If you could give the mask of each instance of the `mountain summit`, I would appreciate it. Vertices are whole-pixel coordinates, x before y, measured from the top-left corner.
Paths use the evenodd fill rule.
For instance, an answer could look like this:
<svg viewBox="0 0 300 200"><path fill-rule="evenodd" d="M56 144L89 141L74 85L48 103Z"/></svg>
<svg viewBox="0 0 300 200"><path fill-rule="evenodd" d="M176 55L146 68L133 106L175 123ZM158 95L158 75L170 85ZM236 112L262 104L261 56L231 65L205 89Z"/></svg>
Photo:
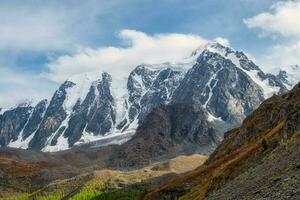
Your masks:
<svg viewBox="0 0 300 200"><path fill-rule="evenodd" d="M43 100L35 105L23 105L0 112L0 145L14 147L47 151L55 151L64 150L80 144L98 141L97 145L120 144L129 140L135 133L138 126L142 126L149 114L156 108L166 105L170 106L183 105L192 106L192 111L201 115L200 119L208 122L214 131L212 144L217 143L223 138L223 132L239 125L245 117L251 113L265 99L274 94L280 94L287 91L287 80L282 76L265 73L243 53L217 43L210 43L204 49L193 52L191 56L179 63L167 63L155 65L140 65L130 72L126 79L121 79L105 72L94 72L75 75L63 83L54 94L51 100ZM182 134L186 130L194 133L198 130L190 130L192 122L186 122L177 128Z"/></svg>

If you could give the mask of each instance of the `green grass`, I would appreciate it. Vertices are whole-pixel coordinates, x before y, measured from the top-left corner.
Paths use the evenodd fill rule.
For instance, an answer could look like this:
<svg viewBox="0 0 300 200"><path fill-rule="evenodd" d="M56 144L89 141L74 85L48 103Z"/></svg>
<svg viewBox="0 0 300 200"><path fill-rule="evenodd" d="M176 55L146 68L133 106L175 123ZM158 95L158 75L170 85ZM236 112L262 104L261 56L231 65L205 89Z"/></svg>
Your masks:
<svg viewBox="0 0 300 200"><path fill-rule="evenodd" d="M95 180L88 182L80 192L71 198L69 199L72 200L117 200L121 198L124 199L132 200L137 199L137 197L141 194L142 188L141 188L137 185L132 185L131 187L124 189L115 190L113 191L108 191L109 189L110 190L107 185L105 185L103 181L99 180ZM103 192L105 191L109 192Z"/></svg>
<svg viewBox="0 0 300 200"><path fill-rule="evenodd" d="M141 193L141 190L140 190L136 188L129 188L127 189L122 189L114 191L109 192L93 191L90 190L82 191L69 199L71 200L117 200L121 198L132 200L136 199ZM62 197L58 192L57 194L53 194L45 196L39 196L34 199L36 200L58 200L62 198ZM30 199L28 194L23 194L25 195L21 195L13 197L4 198L3 200L26 200Z"/></svg>
<svg viewBox="0 0 300 200"><path fill-rule="evenodd" d="M57 200L61 199L62 195L59 193L55 193L57 194L52 194L44 196L40 196L36 197L36 199L34 200Z"/></svg>
<svg viewBox="0 0 300 200"><path fill-rule="evenodd" d="M124 199L132 200L137 199L137 197L142 193L139 190L135 189L126 189L122 190L116 191L111 192L103 193L99 195L92 199L90 200L117 200L121 198Z"/></svg>
<svg viewBox="0 0 300 200"><path fill-rule="evenodd" d="M28 200L29 199L29 195L27 194L23 194L21 195L20 195L12 197L0 198L2 200Z"/></svg>
<svg viewBox="0 0 300 200"><path fill-rule="evenodd" d="M57 194L53 194L44 196L39 196L34 199L36 200L57 200L61 199L61 196L58 192ZM28 200L30 199L30 195L28 194L23 194L21 195L15 196L13 197L1 198L1 200Z"/></svg>
<svg viewBox="0 0 300 200"><path fill-rule="evenodd" d="M270 179L271 181L276 182L282 179L281 178L281 177L277 175L273 175Z"/></svg>
<svg viewBox="0 0 300 200"><path fill-rule="evenodd" d="M89 200L94 198L102 194L102 191L105 190L106 186L105 182L101 179L94 179L89 181L83 186L83 187L79 193L69 199L72 200Z"/></svg>
<svg viewBox="0 0 300 200"><path fill-rule="evenodd" d="M137 199L137 197L141 194L142 188L138 185L133 185L128 188L124 189L118 189L118 187L113 183L109 183L101 179L94 179L89 181L81 188L79 192L70 198L70 200L116 200L121 198L123 199L130 200ZM58 200L62 198L64 196L62 192L57 192L43 196L37 196L33 194L35 200ZM25 194L23 195L18 196L2 199L5 200L29 200L30 198L30 194Z"/></svg>
<svg viewBox="0 0 300 200"><path fill-rule="evenodd" d="M102 194L101 192L97 191L85 191L81 192L70 198L70 200L88 200L97 199L98 196Z"/></svg>

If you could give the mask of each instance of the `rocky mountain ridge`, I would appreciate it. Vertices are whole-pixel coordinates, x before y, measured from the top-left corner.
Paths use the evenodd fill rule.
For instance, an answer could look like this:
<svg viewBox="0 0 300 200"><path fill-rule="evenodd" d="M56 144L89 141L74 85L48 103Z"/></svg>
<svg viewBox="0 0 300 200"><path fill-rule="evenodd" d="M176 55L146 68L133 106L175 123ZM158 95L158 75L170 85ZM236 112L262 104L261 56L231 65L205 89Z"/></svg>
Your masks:
<svg viewBox="0 0 300 200"><path fill-rule="evenodd" d="M209 141L212 145L222 139L222 133L240 124L243 119L248 115L265 99L274 93L279 94L287 91L288 76L266 74L243 53L217 43L213 43L200 50L193 52L191 57L180 63L167 63L159 65L139 65L129 74L128 78L123 80L105 72L89 73L73 76L62 84L50 100L43 100L36 105L22 105L6 111L0 114L0 145L22 148L35 149L46 151L56 151L68 149L74 146L90 142L105 140L101 145L112 144L120 144L126 142L131 137L119 137L123 135L133 135L138 126L142 125L148 114L155 108L165 105L169 105L173 107L177 105L192 105L193 112L198 113L197 117L206 121L200 123L209 123L214 130L214 141ZM183 127L178 127L178 131L190 130L194 133L190 128L185 128L189 124L182 124Z"/></svg>

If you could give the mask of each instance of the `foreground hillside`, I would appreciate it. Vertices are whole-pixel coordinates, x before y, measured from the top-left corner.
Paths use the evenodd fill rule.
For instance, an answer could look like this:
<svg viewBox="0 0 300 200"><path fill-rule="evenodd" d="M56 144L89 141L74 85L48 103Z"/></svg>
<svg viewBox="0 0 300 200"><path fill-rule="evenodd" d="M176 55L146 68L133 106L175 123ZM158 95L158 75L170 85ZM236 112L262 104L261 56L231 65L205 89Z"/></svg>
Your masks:
<svg viewBox="0 0 300 200"><path fill-rule="evenodd" d="M209 158L206 163L195 170L164 185L150 191L143 199L252 199L300 199L300 129L300 83L294 87L292 91L280 96L275 95L263 102L259 108L246 118L241 126L225 134L226 138L224 140Z"/></svg>

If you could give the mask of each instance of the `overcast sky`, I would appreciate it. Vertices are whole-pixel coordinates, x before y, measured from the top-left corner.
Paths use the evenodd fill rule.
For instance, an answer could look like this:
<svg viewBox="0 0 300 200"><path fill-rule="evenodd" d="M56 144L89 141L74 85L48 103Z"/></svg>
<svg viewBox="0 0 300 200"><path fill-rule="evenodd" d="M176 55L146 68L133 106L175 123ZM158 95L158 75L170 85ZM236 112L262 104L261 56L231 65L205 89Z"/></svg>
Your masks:
<svg viewBox="0 0 300 200"><path fill-rule="evenodd" d="M0 107L9 107L31 98L40 99L45 97L49 98L60 83L71 75L87 71L102 70L122 75L140 63L156 63L168 61L175 61L187 56L195 49L213 40L224 41L237 50L242 50L255 59L256 63L266 71L286 65L300 64L300 1L250 0L191 0L187 1L177 0L87 0L83 1L69 0L47 0L43 1L31 0L1 0L0 5Z"/></svg>

